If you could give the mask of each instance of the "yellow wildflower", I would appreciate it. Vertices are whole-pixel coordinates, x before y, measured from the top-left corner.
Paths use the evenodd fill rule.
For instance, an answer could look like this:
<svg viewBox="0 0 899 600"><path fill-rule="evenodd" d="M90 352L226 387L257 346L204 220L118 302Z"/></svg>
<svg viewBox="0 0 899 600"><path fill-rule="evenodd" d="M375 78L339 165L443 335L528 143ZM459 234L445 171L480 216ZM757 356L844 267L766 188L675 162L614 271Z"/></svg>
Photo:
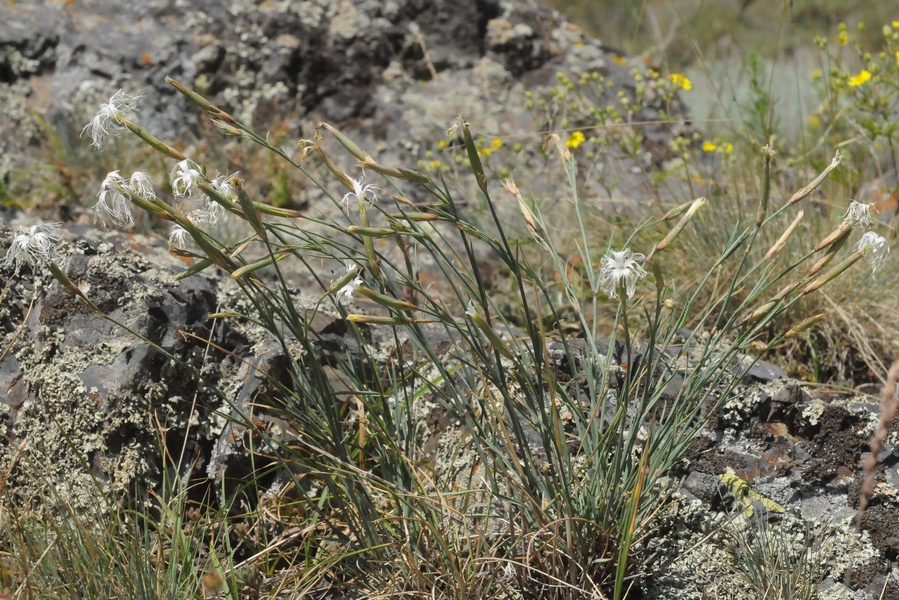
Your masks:
<svg viewBox="0 0 899 600"><path fill-rule="evenodd" d="M845 32L841 32L838 36L838 40L840 44L844 45L848 43L848 36Z"/></svg>
<svg viewBox="0 0 899 600"><path fill-rule="evenodd" d="M494 138L491 142L491 146L495 149L497 149L501 147L503 143L501 139L499 138Z"/></svg>
<svg viewBox="0 0 899 600"><path fill-rule="evenodd" d="M682 88L684 90L688 90L692 89L692 84L690 80L685 76L681 74L676 73L672 73L669 78L675 86Z"/></svg>
<svg viewBox="0 0 899 600"><path fill-rule="evenodd" d="M821 69L813 69L811 73L811 77L813 80L817 80L821 78L823 75L823 73Z"/></svg>
<svg viewBox="0 0 899 600"><path fill-rule="evenodd" d="M484 148L482 151L483 156L488 157L492 154L493 151L492 148Z"/></svg>
<svg viewBox="0 0 899 600"><path fill-rule="evenodd" d="M718 147L717 145L710 141L705 141L702 145L702 150L705 152L711 152L715 151Z"/></svg>
<svg viewBox="0 0 899 600"><path fill-rule="evenodd" d="M585 141L585 135L580 131L573 131L569 136L565 144L567 148L576 149L579 145Z"/></svg>
<svg viewBox="0 0 899 600"><path fill-rule="evenodd" d="M897 50L895 54L897 62L898 65L899 63L899 50Z"/></svg>
<svg viewBox="0 0 899 600"><path fill-rule="evenodd" d="M859 86L871 79L871 73L866 70L862 70L862 71L848 80L848 85L855 87Z"/></svg>
<svg viewBox="0 0 899 600"><path fill-rule="evenodd" d="M448 142L445 140L440 140L440 141L438 144L438 149L443 149L449 146Z"/></svg>
<svg viewBox="0 0 899 600"><path fill-rule="evenodd" d="M807 122L809 127L816 129L822 126L822 122L821 117L817 115L813 115L808 118Z"/></svg>
<svg viewBox="0 0 899 600"><path fill-rule="evenodd" d="M436 160L433 160L430 164L431 168L434 169L438 169L442 166L440 161Z"/></svg>
<svg viewBox="0 0 899 600"><path fill-rule="evenodd" d="M728 154L732 152L733 150L733 145L727 142L723 144L722 143L721 150L723 153Z"/></svg>
<svg viewBox="0 0 899 600"><path fill-rule="evenodd" d="M899 21L892 21L892 27L899 28Z"/></svg>

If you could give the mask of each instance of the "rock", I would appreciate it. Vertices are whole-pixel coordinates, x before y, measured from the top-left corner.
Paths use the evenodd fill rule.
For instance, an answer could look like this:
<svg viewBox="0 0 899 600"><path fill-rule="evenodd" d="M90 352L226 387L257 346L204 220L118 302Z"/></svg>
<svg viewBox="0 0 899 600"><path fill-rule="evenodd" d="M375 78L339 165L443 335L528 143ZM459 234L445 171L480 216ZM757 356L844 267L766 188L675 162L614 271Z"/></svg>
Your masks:
<svg viewBox="0 0 899 600"><path fill-rule="evenodd" d="M0 5L0 20L6 24L0 38L0 104L6 117L0 124L1 176L30 163L44 133L28 111L37 109L73 148L88 144L76 137L93 114L118 88L143 96L138 121L158 137L173 143L196 132L204 116L164 81L168 75L204 94L213 102L263 132L278 125L282 137L310 137L319 119L338 125L384 164L414 166L460 114L472 121L474 130L513 139L531 135L534 153L542 141L532 135L539 127L525 107L524 90L541 91L556 83L556 73L600 72L614 85L595 100L601 104L617 102L619 90L635 98L634 69L645 72L648 67L600 44L554 12L537 7L533 0L358 0L312 0L296 3L264 3L257 0L240 0L222 6L196 2L126 4L108 1L72 5L42 0ZM673 136L689 133L684 106L676 99L666 105L649 94L635 120L650 124L643 130L648 167L672 157L667 145Z"/></svg>
<svg viewBox="0 0 899 600"><path fill-rule="evenodd" d="M25 401L28 395L23 376L21 365L13 354L7 354L0 364L0 388L4 393L1 400L11 408L16 409L20 407Z"/></svg>
<svg viewBox="0 0 899 600"><path fill-rule="evenodd" d="M701 501L707 506L719 504L723 493L721 483L719 477L715 475L693 471L687 477L682 484L682 488Z"/></svg>
<svg viewBox="0 0 899 600"><path fill-rule="evenodd" d="M26 439L31 461L20 463L10 475L9 488L27 495L45 487L47 481L59 481L61 493L78 509L96 508L98 487L117 493L158 480L160 436L171 430L180 442L185 434L208 439L213 430L187 425L201 413L208 416L215 406L193 406L184 398L193 398L202 385L192 370L201 368L207 348L202 340L210 336L205 314L215 311L215 282L204 277L178 283L172 282L173 258L154 264L129 248L141 242L162 245L151 240L94 231L104 242L83 238L68 246L57 262L71 280L88 294L111 319L101 317L44 273L32 273L28 266L15 275L8 267L0 266L3 276L17 283L8 290L12 303L34 303L27 321L21 311L3 316L0 329L11 352L0 373L9 373L6 418L11 446L2 447L3 456ZM41 464L41 477L36 480L28 465ZM172 355L172 361L151 346L151 342ZM11 239L8 233L0 235L4 247ZM18 337L9 333L22 328ZM181 448L169 448L177 456Z"/></svg>
<svg viewBox="0 0 899 600"><path fill-rule="evenodd" d="M770 362L763 360L757 360L750 366L744 370L741 376L745 384L753 381L767 383L778 379L787 377L787 373L780 367Z"/></svg>
<svg viewBox="0 0 899 600"><path fill-rule="evenodd" d="M899 209L899 171L891 170L885 174L863 184L858 193L858 203L872 203L881 221L888 222L895 218Z"/></svg>

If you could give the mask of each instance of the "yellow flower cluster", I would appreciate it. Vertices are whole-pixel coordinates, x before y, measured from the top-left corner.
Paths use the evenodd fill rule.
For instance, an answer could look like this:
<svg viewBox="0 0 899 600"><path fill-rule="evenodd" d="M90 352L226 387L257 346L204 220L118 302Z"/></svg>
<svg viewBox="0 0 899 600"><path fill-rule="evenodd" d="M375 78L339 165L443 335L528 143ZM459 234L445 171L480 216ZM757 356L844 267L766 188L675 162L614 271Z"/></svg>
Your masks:
<svg viewBox="0 0 899 600"><path fill-rule="evenodd" d="M733 145L728 142L717 144L711 141L707 140L703 142L702 147L703 152L713 152L717 151L726 154L730 154L733 150Z"/></svg>
<svg viewBox="0 0 899 600"><path fill-rule="evenodd" d="M676 73L672 73L669 78L674 85L686 91L691 90L692 88L692 82L685 76L681 74Z"/></svg>
<svg viewBox="0 0 899 600"><path fill-rule="evenodd" d="M492 154L494 150L499 149L504 144L500 138L495 138L490 141L489 146L485 146L478 150L478 156L488 157ZM479 146L481 142L479 139Z"/></svg>
<svg viewBox="0 0 899 600"><path fill-rule="evenodd" d="M586 138L583 132L578 130L571 133L565 143L566 147L571 149L575 149L584 142Z"/></svg>
<svg viewBox="0 0 899 600"><path fill-rule="evenodd" d="M851 77L850 77L847 84L853 87L858 87L866 82L871 79L872 75L868 70L863 70L856 75Z"/></svg>

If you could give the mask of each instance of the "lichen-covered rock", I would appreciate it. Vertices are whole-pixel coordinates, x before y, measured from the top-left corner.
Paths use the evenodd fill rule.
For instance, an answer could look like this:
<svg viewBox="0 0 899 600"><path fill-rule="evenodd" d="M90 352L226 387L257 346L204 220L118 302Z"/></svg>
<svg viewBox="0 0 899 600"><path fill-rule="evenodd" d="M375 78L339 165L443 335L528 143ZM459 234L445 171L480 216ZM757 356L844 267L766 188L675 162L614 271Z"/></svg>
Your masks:
<svg viewBox="0 0 899 600"><path fill-rule="evenodd" d="M24 497L46 494L52 489L79 509L97 508L100 491L116 493L152 486L161 476L161 444L178 457L183 443L190 461L197 457L197 444L209 443L222 429L210 416L224 401L205 391L229 373L229 357L203 342L213 335L206 315L215 310L216 282L202 276L175 283L171 275L181 269L152 239L74 227L67 235L78 236L57 255L58 264L107 317L100 316L59 284L47 272L25 266L16 272L0 263L3 280L8 281L0 322L1 346L9 351L0 363L6 390L5 432L10 442L2 444L0 461L10 472L6 488ZM219 366L205 382L196 375L213 359ZM9 229L0 234L0 247L6 248L11 240Z"/></svg>
<svg viewBox="0 0 899 600"><path fill-rule="evenodd" d="M541 93L557 82L556 73L600 72L610 85L597 100L603 105L619 103L619 92L634 100L635 73L646 72L647 65L610 50L552 11L538 8L532 0L326 0L269 2L241 0L224 5L192 2L103 2L72 4L43 0L0 5L0 101L5 118L0 124L0 177L35 160L32 151L44 134L30 111L35 110L74 147L88 142L75 139L82 126L119 87L142 97L139 121L156 135L167 142L189 139L204 118L164 81L168 75L199 91L242 120L266 131L277 126L285 137L310 137L319 119L339 125L383 164L415 165L441 139L442 133L460 114L473 122L476 131L529 143L522 160L539 152L540 139L530 110L525 109L525 90ZM684 106L677 100L664 104L647 95L635 120L643 122L644 150L637 159L624 155L622 173L649 168L672 156L667 144L673 136L687 133ZM494 158L494 168L505 168L520 160Z"/></svg>

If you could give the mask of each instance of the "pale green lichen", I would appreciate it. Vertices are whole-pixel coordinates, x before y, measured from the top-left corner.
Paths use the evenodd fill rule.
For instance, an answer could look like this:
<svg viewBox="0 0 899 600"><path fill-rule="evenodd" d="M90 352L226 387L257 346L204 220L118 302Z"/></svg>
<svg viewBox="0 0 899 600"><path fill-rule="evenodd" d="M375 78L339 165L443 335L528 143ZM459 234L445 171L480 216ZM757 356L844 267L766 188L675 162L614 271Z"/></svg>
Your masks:
<svg viewBox="0 0 899 600"><path fill-rule="evenodd" d="M725 597L735 600L757 600L752 589L734 576L730 556L721 542L726 517L722 514L710 512L703 503L695 499L691 500L675 495L675 501L660 517L657 530L666 533L649 540L646 553L656 555L652 576L642 582L644 597L677 600L702 600L706 598Z"/></svg>
<svg viewBox="0 0 899 600"><path fill-rule="evenodd" d="M202 10L188 10L184 15L183 27L187 30L202 30L211 26L215 22L207 13Z"/></svg>
<svg viewBox="0 0 899 600"><path fill-rule="evenodd" d="M189 402L170 393L172 380L195 380L180 364L162 362L155 377L109 389L88 388L82 378L86 371L107 366L115 370L127 350L140 353L142 342L84 309L72 311L48 304L44 290L58 299L67 295L46 273L38 272L13 291L19 302L32 293L40 300L33 317L41 316L36 330L25 329L12 349L33 398L26 400L16 416L13 432L18 440L26 440L26 452L17 455L17 448L7 445L0 449L0 468L4 473L16 461L7 489L16 496L38 498L51 492L79 513L104 510L104 497L114 498L133 489L136 482L149 485L158 475L160 424L185 432L188 422L197 423L191 434L196 439L209 439L219 434L207 419L198 419ZM123 289L111 311L115 317L139 329L144 322L147 304L159 302L167 288L175 286L167 269L153 267L145 258L133 252L116 253L112 244L100 243L88 260L86 272L76 278L83 284L93 280L95 287L84 285L87 295L103 294L106 281L111 286L106 293ZM64 267L70 257L89 246L65 245L57 259ZM190 364L203 365L202 348L190 348L184 357ZM202 405L214 404L216 396L208 392ZM227 379L226 368L221 368L222 375Z"/></svg>
<svg viewBox="0 0 899 600"><path fill-rule="evenodd" d="M738 386L724 401L721 406L720 413L720 417L723 423L735 426L745 421L768 396L768 393L758 386Z"/></svg>
<svg viewBox="0 0 899 600"><path fill-rule="evenodd" d="M860 567L869 564L881 554L871 543L869 532L865 531L860 534L854 528L854 518L849 518L832 527L828 533L832 553L827 557L829 569L827 574L836 580L841 580L844 572L851 568Z"/></svg>
<svg viewBox="0 0 899 600"><path fill-rule="evenodd" d="M869 442L873 437L880 421L879 407L877 403L872 403L870 397L852 397L848 398L841 398L834 402L835 405L845 407L848 412L858 419L859 423L856 427L855 432L864 442Z"/></svg>
<svg viewBox="0 0 899 600"><path fill-rule="evenodd" d="M822 415L823 415L826 404L821 400L816 398L802 411L802 416L810 426L817 426Z"/></svg>
<svg viewBox="0 0 899 600"><path fill-rule="evenodd" d="M769 570L786 569L780 585L785 581L806 592L814 590L826 579L841 581L846 570L868 564L878 556L866 532L860 535L854 531L850 518L836 525L812 523L790 513L779 514L774 523L711 511L699 500L687 500L675 494L675 501L661 516L656 528L663 534L649 540L647 549L655 558L651 575L644 583L644 597L689 600L720 597L732 600L756 600L765 593L754 587L764 582L752 579L757 573L745 570L745 565L771 563ZM842 597L835 586L821 597L834 599Z"/></svg>
<svg viewBox="0 0 899 600"><path fill-rule="evenodd" d="M330 16L331 25L331 29L340 36L348 39L354 37L361 31L367 28L371 25L371 21L368 16L357 7L353 1L341 0L336 9Z"/></svg>
<svg viewBox="0 0 899 600"><path fill-rule="evenodd" d="M42 133L39 121L34 118L26 99L33 95L29 78L37 66L37 61L29 61L9 46L0 48L0 72L10 70L18 76L12 83L0 85L0 109L3 115L4 125L3 129L10 135L15 134L15 139L20 143L30 143L39 139ZM23 166L15 153L8 151L8 144L0 143L0 180L4 179L17 169Z"/></svg>
<svg viewBox="0 0 899 600"><path fill-rule="evenodd" d="M871 600L871 594L861 593L861 594L854 592L844 585L836 582L833 586L819 592L818 600Z"/></svg>
<svg viewBox="0 0 899 600"><path fill-rule="evenodd" d="M334 0L283 0L275 4L275 8L278 12L292 14L296 15L304 25L311 27L319 27L324 17L329 14L335 9L336 3Z"/></svg>

